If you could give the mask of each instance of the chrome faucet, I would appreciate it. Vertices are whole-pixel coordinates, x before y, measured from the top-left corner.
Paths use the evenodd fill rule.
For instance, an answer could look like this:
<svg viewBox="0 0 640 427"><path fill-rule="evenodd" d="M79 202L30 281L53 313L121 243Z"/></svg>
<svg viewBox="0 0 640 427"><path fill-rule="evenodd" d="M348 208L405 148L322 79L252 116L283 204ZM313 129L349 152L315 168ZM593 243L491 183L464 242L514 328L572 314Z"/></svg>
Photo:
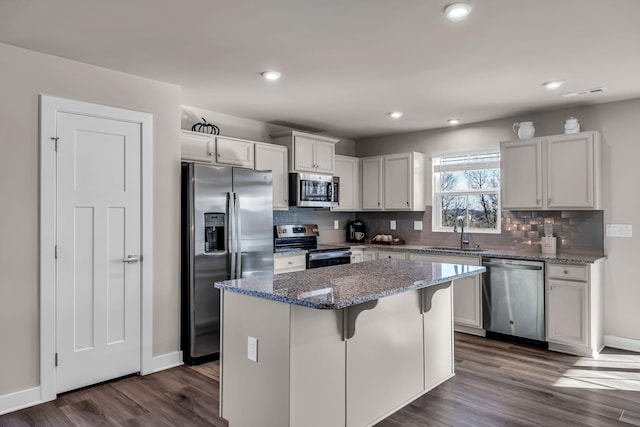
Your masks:
<svg viewBox="0 0 640 427"><path fill-rule="evenodd" d="M465 247L465 246L469 244L468 235L466 240L465 241L464 224L464 217L462 216L458 216L455 221L454 224L454 232L457 232L457 228L458 224L459 223L461 227L460 238L460 248L462 251Z"/></svg>

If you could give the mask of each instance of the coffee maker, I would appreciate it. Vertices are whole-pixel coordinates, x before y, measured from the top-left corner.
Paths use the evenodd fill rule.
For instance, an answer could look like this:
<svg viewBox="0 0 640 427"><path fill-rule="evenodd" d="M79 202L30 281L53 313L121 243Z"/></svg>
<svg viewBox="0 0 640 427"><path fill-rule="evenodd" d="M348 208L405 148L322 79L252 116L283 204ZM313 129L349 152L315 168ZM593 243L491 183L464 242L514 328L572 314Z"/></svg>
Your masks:
<svg viewBox="0 0 640 427"><path fill-rule="evenodd" d="M348 223L347 226L347 231L346 238L347 242L357 242L362 243L365 241L366 233L366 227L364 223L360 220L356 220Z"/></svg>

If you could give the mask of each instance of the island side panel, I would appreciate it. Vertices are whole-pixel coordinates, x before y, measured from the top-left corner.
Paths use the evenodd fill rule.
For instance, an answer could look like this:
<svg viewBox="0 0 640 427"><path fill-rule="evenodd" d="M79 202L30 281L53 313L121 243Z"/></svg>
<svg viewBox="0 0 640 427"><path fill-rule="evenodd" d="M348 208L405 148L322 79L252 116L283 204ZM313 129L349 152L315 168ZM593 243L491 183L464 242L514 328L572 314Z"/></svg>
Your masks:
<svg viewBox="0 0 640 427"><path fill-rule="evenodd" d="M343 310L321 310L292 305L291 338L291 422L290 427L345 427L345 343L343 339Z"/></svg>
<svg viewBox="0 0 640 427"><path fill-rule="evenodd" d="M421 311L420 289L378 299L375 307L361 311L355 320L355 331L352 337L347 339L347 427L370 426L404 406L424 392L423 322ZM348 311L359 310L358 306L350 306ZM349 330L352 326L348 325L345 329ZM348 314L347 318L354 317Z"/></svg>
<svg viewBox="0 0 640 427"><path fill-rule="evenodd" d="M289 357L290 305L284 303L222 290L222 340L221 371L221 416L229 421L230 427L289 426ZM257 363L248 359L248 337L257 338Z"/></svg>
<svg viewBox="0 0 640 427"><path fill-rule="evenodd" d="M450 378L454 375L454 347L453 324L453 304L452 281L429 287L423 289L424 318L424 381L426 391L430 390Z"/></svg>

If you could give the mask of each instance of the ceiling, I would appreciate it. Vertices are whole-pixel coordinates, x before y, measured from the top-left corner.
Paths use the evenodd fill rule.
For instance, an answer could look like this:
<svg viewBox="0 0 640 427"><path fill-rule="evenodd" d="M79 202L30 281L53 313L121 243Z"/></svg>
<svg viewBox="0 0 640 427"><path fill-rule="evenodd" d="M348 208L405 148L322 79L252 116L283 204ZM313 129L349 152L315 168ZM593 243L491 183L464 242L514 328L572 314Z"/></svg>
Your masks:
<svg viewBox="0 0 640 427"><path fill-rule="evenodd" d="M442 12L447 0L109 0L1 0L0 5L0 42L179 85L183 91L183 104L232 115L356 139L370 136L445 127L448 118L460 118L462 124L552 109L640 97L640 0L471 0L473 11L465 21L447 22ZM558 94L605 85L608 92L563 99ZM273 83L262 79L259 72L272 69L282 72L282 79ZM540 84L556 78L567 82L556 92L547 91ZM400 120L391 120L386 113L397 110L405 112Z"/></svg>

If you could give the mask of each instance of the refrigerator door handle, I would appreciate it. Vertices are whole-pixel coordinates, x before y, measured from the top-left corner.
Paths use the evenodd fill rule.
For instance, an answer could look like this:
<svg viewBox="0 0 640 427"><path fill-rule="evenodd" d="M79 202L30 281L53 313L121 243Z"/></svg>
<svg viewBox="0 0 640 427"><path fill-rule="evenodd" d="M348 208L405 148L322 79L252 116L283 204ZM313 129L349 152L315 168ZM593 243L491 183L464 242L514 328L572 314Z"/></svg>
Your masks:
<svg viewBox="0 0 640 427"><path fill-rule="evenodd" d="M235 255L237 259L236 262L236 277L241 279L242 275L242 260L241 237L241 230L240 207L240 196L236 193L234 193L234 203L235 201L234 212L235 216L234 221L236 225L236 253Z"/></svg>
<svg viewBox="0 0 640 427"><path fill-rule="evenodd" d="M227 215L229 227L228 236L228 250L230 262L230 279L236 279L236 252L235 245L236 247L235 239L236 235L235 230L236 225L235 218L235 193L229 192L227 194Z"/></svg>

